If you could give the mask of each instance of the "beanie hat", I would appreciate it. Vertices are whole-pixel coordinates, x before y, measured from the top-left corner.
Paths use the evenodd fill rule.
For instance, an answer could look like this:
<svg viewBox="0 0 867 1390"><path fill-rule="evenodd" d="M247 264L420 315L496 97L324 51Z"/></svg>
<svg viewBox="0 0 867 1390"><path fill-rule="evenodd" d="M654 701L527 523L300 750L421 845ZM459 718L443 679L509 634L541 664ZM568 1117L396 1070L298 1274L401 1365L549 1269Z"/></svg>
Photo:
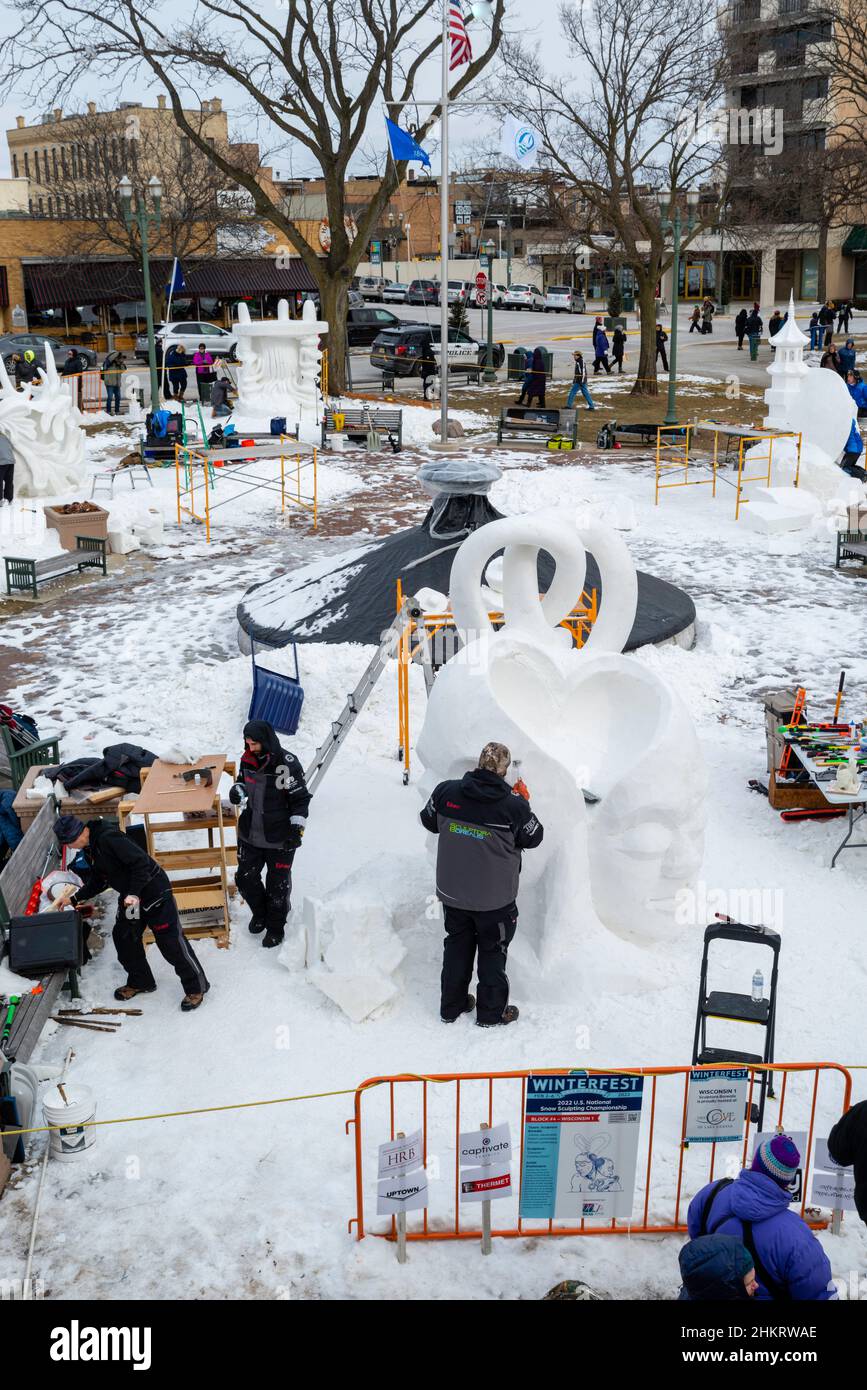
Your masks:
<svg viewBox="0 0 867 1390"><path fill-rule="evenodd" d="M773 1179L782 1186L787 1188L793 1185L800 1165L800 1154L791 1137L784 1134L776 1134L770 1139L766 1139L757 1146L751 1165L753 1171L762 1173Z"/></svg>
<svg viewBox="0 0 867 1390"><path fill-rule="evenodd" d="M53 831L56 838L61 845L67 845L76 840L85 828L85 823L75 816L70 814L66 814L58 817L54 822Z"/></svg>

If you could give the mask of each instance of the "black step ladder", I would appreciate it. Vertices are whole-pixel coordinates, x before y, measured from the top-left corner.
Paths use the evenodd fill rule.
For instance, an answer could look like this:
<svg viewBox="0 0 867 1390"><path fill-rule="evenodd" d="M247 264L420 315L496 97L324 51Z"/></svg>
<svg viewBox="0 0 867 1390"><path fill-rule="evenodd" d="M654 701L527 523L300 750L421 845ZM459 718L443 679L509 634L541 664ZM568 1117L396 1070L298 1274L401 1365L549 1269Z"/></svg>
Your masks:
<svg viewBox="0 0 867 1390"><path fill-rule="evenodd" d="M705 929L692 1061L692 1065L771 1064L774 1059L774 1046L779 953L782 939L777 932L763 926L737 923L728 918L722 918ZM768 947L774 956L768 997L755 1002L749 994L714 991L708 992L707 984L710 944L715 941L742 942L749 945ZM706 1043L706 1023L708 1018L717 1018L757 1025L765 1030L762 1054L710 1047ZM759 1104L752 1103L749 1119L762 1130L766 1097L774 1099L773 1074L769 1069L760 1073Z"/></svg>

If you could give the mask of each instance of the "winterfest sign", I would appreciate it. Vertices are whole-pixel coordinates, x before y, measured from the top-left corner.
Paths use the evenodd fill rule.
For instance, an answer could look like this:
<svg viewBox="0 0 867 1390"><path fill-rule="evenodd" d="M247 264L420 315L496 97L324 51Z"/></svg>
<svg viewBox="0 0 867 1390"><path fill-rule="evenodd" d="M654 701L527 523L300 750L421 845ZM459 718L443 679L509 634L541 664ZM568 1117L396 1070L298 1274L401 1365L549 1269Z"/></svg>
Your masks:
<svg viewBox="0 0 867 1390"><path fill-rule="evenodd" d="M686 1143L703 1143L741 1142L743 1138L749 1076L745 1068L728 1069L715 1068L710 1070L693 1070L689 1077L686 1129L684 1139Z"/></svg>
<svg viewBox="0 0 867 1390"><path fill-rule="evenodd" d="M629 1217L632 1211L643 1093L643 1077L626 1075L571 1073L528 1077L524 1118L524 1141L520 1216L528 1219Z"/></svg>

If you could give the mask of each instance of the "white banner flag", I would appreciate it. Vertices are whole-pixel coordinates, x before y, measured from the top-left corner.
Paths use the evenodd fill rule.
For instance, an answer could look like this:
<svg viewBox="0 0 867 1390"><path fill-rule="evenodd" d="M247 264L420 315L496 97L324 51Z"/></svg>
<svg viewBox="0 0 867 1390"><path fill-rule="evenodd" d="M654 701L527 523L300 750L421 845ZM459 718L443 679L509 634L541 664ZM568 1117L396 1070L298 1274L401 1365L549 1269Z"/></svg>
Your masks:
<svg viewBox="0 0 867 1390"><path fill-rule="evenodd" d="M524 121L509 116L505 121L501 134L501 150L508 157L514 160L525 169L535 167L544 139L537 130Z"/></svg>

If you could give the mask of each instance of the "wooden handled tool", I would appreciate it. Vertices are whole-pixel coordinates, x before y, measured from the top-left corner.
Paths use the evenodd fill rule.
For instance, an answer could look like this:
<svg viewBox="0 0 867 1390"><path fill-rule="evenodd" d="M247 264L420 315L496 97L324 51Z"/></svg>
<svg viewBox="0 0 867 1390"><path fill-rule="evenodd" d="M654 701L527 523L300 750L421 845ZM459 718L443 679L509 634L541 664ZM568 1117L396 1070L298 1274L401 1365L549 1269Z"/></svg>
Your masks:
<svg viewBox="0 0 867 1390"><path fill-rule="evenodd" d="M46 909L46 912L62 911L67 905L72 896L77 892L78 885L72 884L65 884L61 889L57 896Z"/></svg>
<svg viewBox="0 0 867 1390"><path fill-rule="evenodd" d="M834 712L834 720L837 721L841 705L845 679L845 670L841 670Z"/></svg>

